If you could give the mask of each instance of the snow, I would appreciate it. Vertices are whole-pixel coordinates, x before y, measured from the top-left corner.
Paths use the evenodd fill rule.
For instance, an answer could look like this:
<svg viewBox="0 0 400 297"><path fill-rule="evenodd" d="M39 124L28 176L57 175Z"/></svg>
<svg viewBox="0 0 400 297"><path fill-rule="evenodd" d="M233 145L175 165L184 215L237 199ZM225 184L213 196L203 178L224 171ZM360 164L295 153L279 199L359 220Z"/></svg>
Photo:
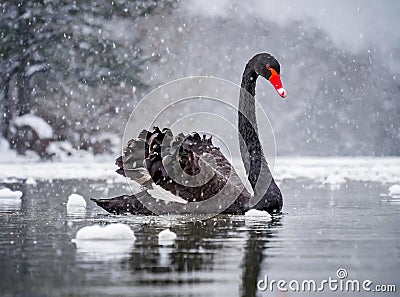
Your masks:
<svg viewBox="0 0 400 297"><path fill-rule="evenodd" d="M174 242L177 237L176 233L171 231L169 230L171 229L164 229L166 230L162 230L158 235L158 244L161 245L165 246L166 245L173 245Z"/></svg>
<svg viewBox="0 0 400 297"><path fill-rule="evenodd" d="M395 198L400 197L400 184L397 184L390 186L388 190L389 196L395 197L397 197Z"/></svg>
<svg viewBox="0 0 400 297"><path fill-rule="evenodd" d="M354 181L392 183L397 183L400 179L400 157L286 157L277 157L274 168L272 169L274 177L278 182L289 179L303 178L307 178L323 184L338 184L348 181ZM108 179L117 182L125 183L126 179L115 172L114 158L108 156L103 158L83 159L78 162L74 159L66 162L31 162L19 160L18 166L13 163L0 163L0 180L12 178L21 179L26 179L30 177L36 180L57 179ZM235 165L242 162L239 160L234 160Z"/></svg>
<svg viewBox="0 0 400 297"><path fill-rule="evenodd" d="M269 213L265 211L262 211L254 209L250 209L245 213L245 217L248 218L267 218L269 219L271 217Z"/></svg>
<svg viewBox="0 0 400 297"><path fill-rule="evenodd" d="M43 139L48 138L52 138L53 136L53 130L51 126L43 119L42 118L32 114L25 114L14 119L14 125L18 127L28 126L32 128L37 134L39 138Z"/></svg>
<svg viewBox="0 0 400 297"><path fill-rule="evenodd" d="M79 216L85 215L86 211L86 202L84 198L81 195L73 193L68 197L67 208L67 213L68 215Z"/></svg>
<svg viewBox="0 0 400 297"><path fill-rule="evenodd" d="M0 179L3 178L3 179L11 177L15 178L24 179L31 177L37 180L58 179L82 179L86 178L91 179L111 179L117 182L126 182L125 178L115 172L116 168L113 161L111 159L110 162L104 163L95 163L91 162L87 163L78 163L74 162L70 163L56 162L44 162L18 163L17 167L14 163L9 164L7 163L0 163Z"/></svg>
<svg viewBox="0 0 400 297"><path fill-rule="evenodd" d="M21 191L13 191L7 188L2 188L4 189L0 189L0 211L7 211L5 212L12 211L16 211L20 210L22 202L21 198L23 194Z"/></svg>
<svg viewBox="0 0 400 297"><path fill-rule="evenodd" d="M22 181L20 179L12 178L7 178L5 179L4 180L3 178L2 183L8 184L12 184L19 183Z"/></svg>
<svg viewBox="0 0 400 297"><path fill-rule="evenodd" d="M0 199L20 199L22 197L23 193L20 191L13 191L8 188L2 188L4 189L0 189Z"/></svg>
<svg viewBox="0 0 400 297"><path fill-rule="evenodd" d="M317 182L339 183L347 181L357 181L390 183L394 183L400 180L400 157L286 157L284 158L277 158L275 168L273 172L275 179L280 180L300 178L306 178L311 179Z"/></svg>
<svg viewBox="0 0 400 297"><path fill-rule="evenodd" d="M75 243L77 250L77 255L81 257L82 259L87 261L100 260L102 261L107 260L119 260L124 258L128 258L133 247L136 239L133 232L127 224L115 223L102 227L99 225L87 226L80 229L76 234L76 238L71 241Z"/></svg>
<svg viewBox="0 0 400 297"><path fill-rule="evenodd" d="M329 185L331 189L338 189L340 188L342 184L346 183L346 180L342 175L338 174L335 171L335 173L328 175L324 181L323 180L323 184L328 185Z"/></svg>
<svg viewBox="0 0 400 297"><path fill-rule="evenodd" d="M28 185L32 186L36 186L37 184L36 180L31 177L30 177L26 179L25 184Z"/></svg>
<svg viewBox="0 0 400 297"><path fill-rule="evenodd" d="M0 137L0 163L7 162L26 162L39 161L40 157L36 154L32 152L33 153L28 153L24 156L18 155L16 151L11 149L10 148L9 144L4 138Z"/></svg>
<svg viewBox="0 0 400 297"><path fill-rule="evenodd" d="M106 240L110 240L114 241L119 240L123 240L132 241L136 239L134 233L128 225L120 223L114 223L108 225L104 227L97 225L87 226L80 229L77 233L74 242L84 240L98 240L102 241Z"/></svg>
<svg viewBox="0 0 400 297"><path fill-rule="evenodd" d="M68 198L67 207L86 207L86 202L82 196L78 194L72 193Z"/></svg>
<svg viewBox="0 0 400 297"><path fill-rule="evenodd" d="M28 76L28 77L36 73L37 72L38 72L47 68L48 67L47 64L43 63L42 64L38 64L34 65L28 67L26 71L26 76Z"/></svg>
<svg viewBox="0 0 400 297"><path fill-rule="evenodd" d="M73 147L71 143L67 141L55 141L50 143L46 149L46 152L50 155L55 155L60 161L64 160L74 152L74 151Z"/></svg>

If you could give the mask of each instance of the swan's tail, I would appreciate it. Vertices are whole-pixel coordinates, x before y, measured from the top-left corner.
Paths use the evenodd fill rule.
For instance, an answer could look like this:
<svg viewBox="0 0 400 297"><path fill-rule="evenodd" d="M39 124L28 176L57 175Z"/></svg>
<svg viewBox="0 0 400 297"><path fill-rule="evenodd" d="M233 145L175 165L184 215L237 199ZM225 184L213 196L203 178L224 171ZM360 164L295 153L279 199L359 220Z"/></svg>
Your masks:
<svg viewBox="0 0 400 297"><path fill-rule="evenodd" d="M106 210L107 212L115 214L124 214L147 215L153 215L153 213L144 206L138 199L138 197L149 195L145 190L134 195L124 195L112 198L89 198L99 206Z"/></svg>

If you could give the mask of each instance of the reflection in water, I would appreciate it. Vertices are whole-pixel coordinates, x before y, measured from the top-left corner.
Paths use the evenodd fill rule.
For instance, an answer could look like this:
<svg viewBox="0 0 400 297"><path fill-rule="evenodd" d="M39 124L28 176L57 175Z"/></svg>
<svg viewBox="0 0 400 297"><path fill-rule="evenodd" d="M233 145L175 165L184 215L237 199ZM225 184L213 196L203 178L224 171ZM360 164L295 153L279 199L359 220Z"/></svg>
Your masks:
<svg viewBox="0 0 400 297"><path fill-rule="evenodd" d="M67 216L70 218L84 218L86 214L86 209L82 208L69 208L67 212Z"/></svg>
<svg viewBox="0 0 400 297"><path fill-rule="evenodd" d="M261 221L257 224L254 220L248 230L248 239L246 243L243 268L242 283L241 296L255 296L257 288L257 281L260 277L259 276L261 269L260 267L264 258L268 256L264 250L267 250L270 239L274 237L278 231L276 227L282 227L281 217L277 217L268 222L263 222Z"/></svg>
<svg viewBox="0 0 400 297"><path fill-rule="evenodd" d="M159 257L158 262L159 267L169 267L171 264L171 255L174 251L175 248L174 247L166 246L160 246L158 250Z"/></svg>
<svg viewBox="0 0 400 297"><path fill-rule="evenodd" d="M109 240L74 240L77 250L77 261L91 261L98 260L102 261L113 260L120 260L128 257L134 246L134 240L119 240L115 241Z"/></svg>
<svg viewBox="0 0 400 297"><path fill-rule="evenodd" d="M256 296L256 284L264 256L270 239L277 235L277 228L282 226L281 219L277 218L273 220L255 220L245 221L244 217L221 215L205 221L183 222L171 228L179 235L175 245L158 247L157 250L153 249L154 243L151 238L138 238L138 243L133 251L129 260L123 262L123 266L128 263L130 271L134 275L149 274L152 278L138 278L138 285L146 285L163 284L166 293L169 287L174 288L174 284L190 283L219 282L221 277L220 272L222 268L237 295L240 290L242 296ZM140 234L156 234L160 227L153 225L143 225ZM237 291L235 287L240 279L240 287Z"/></svg>
<svg viewBox="0 0 400 297"><path fill-rule="evenodd" d="M21 199L11 199L1 198L0 201L0 213L10 213L18 211L21 209L22 202Z"/></svg>
<svg viewBox="0 0 400 297"><path fill-rule="evenodd" d="M78 218L68 216L66 210L67 197L72 191L84 193L85 197L102 195L103 189L90 188L91 181L56 181L50 182L39 182L34 190L22 184L13 184L13 190L21 190L24 194L20 205L5 210L0 207L0 290L2 296L123 296L249 296L262 295L268 292L257 292L256 281L266 275L274 279L291 278L299 279L330 276L339 266L348 269L352 276L384 283L396 283L400 272L399 233L397 227L400 223L399 204L387 203L379 194L387 191L387 185L368 183L350 183L336 191L314 186L307 187L306 182L301 180L281 183L286 198L285 211L289 214L274 220L250 220L242 216L220 215L205 221L187 218L123 216L106 215L92 203L87 204L86 216ZM125 223L135 232L136 242L125 243L109 241L81 243L71 241L82 227L95 224L108 224L117 222ZM158 233L168 227L177 234L177 238L171 245L159 246ZM114 184L109 196L119 195L125 185ZM91 192L85 192L89 187Z"/></svg>

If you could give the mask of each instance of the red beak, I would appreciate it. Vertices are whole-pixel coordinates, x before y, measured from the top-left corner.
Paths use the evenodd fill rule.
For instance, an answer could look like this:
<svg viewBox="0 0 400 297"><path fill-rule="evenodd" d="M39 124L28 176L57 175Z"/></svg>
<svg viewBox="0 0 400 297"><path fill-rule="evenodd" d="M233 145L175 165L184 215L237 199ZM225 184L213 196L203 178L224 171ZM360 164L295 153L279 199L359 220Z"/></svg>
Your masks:
<svg viewBox="0 0 400 297"><path fill-rule="evenodd" d="M269 70L271 71L271 75L269 80L270 82L278 93L282 98L285 98L287 94L286 90L284 89L281 81L280 76L274 69L270 68Z"/></svg>

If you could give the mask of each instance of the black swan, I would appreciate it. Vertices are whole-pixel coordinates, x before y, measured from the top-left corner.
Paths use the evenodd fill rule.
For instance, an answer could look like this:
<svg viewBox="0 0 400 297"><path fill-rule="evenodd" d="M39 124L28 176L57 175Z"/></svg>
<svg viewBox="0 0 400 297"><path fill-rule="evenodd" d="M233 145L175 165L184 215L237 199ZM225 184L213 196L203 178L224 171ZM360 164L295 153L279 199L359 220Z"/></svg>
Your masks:
<svg viewBox="0 0 400 297"><path fill-rule="evenodd" d="M273 56L267 53L260 53L251 58L245 68L242 78L238 114L238 127L240 139L240 150L249 181L254 191L253 197L248 192L233 168L218 148L213 146L211 138L202 137L195 132L188 135L180 134L174 137L170 129L166 128L160 130L157 126L151 131L143 130L136 139L131 139L124 149L123 155L116 159L116 164L119 168L117 173L130 178L139 183L143 190L135 195L125 195L113 198L91 199L96 203L110 213L119 214L126 213L148 215L159 214L149 205L158 203L159 207L171 210L163 213L173 213L174 207L183 202L189 205L193 202L207 201L218 193L224 188L224 194L220 197L218 213L237 214L243 214L250 209L264 210L273 215L280 214L283 203L281 192L274 180L267 164L258 135L255 107L255 89L258 76L262 76L271 83L282 98L286 97L286 92L282 85L280 77L280 64ZM154 199L149 191L153 188L154 184L173 194L180 201L167 203ZM199 186L186 186L184 182L175 181L173 172L183 172L194 179L199 178ZM198 173L206 167L212 173L209 179L204 180L204 176ZM205 159L210 157L214 162L212 167Z"/></svg>

